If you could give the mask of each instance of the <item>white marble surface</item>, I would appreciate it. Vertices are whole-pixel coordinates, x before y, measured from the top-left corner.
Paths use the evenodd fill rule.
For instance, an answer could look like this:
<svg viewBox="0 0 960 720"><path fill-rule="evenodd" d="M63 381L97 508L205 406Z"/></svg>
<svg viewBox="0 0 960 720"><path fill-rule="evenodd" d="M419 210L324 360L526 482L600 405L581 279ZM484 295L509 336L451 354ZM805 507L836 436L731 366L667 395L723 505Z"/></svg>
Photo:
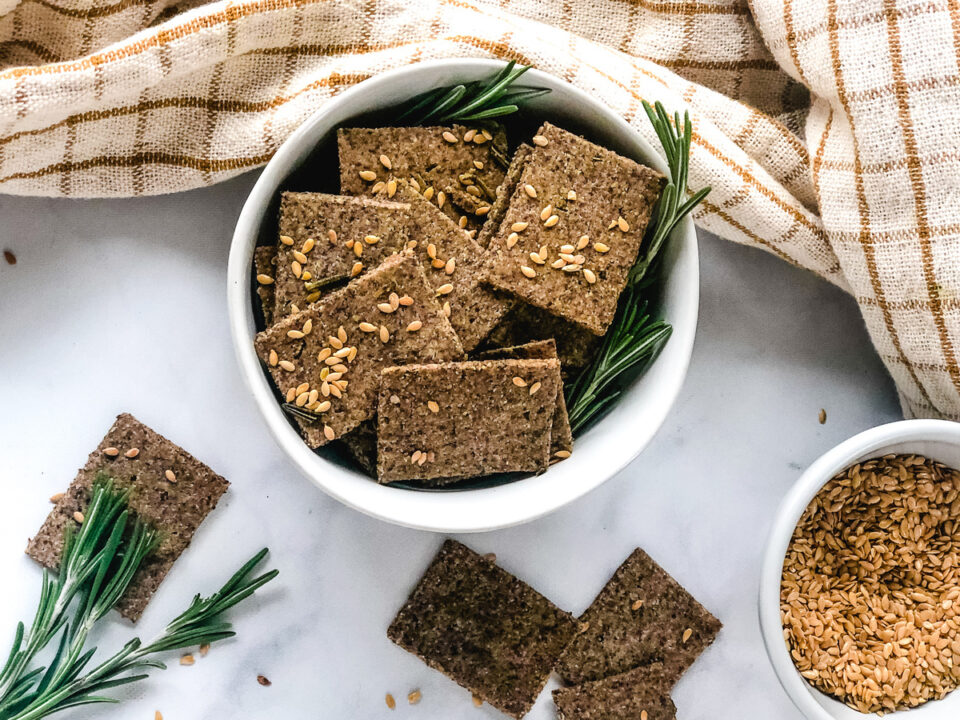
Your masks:
<svg viewBox="0 0 960 720"><path fill-rule="evenodd" d="M383 631L442 539L435 535L388 526L340 506L299 476L275 448L238 376L228 335L225 296L226 259L233 223L254 177L248 176L215 188L172 197L125 201L81 202L0 198L0 247L14 250L20 261L14 268L0 262L0 579L0 652L5 653L15 622L34 608L40 575L21 550L48 511L47 496L65 487L118 412L127 410L179 443L232 481L233 487L160 590L136 631L149 637L197 591L211 591L247 556L265 544L282 576L233 617L240 636L215 648L192 668L175 665L123 695L125 704L61 717L118 719L151 718L158 708L167 720L213 718L501 718L490 707L474 708L467 693L391 644ZM641 545L723 620L726 629L674 691L681 720L798 719L767 663L757 626L756 587L768 522L783 493L807 464L828 448L859 430L900 416L892 384L873 352L853 301L825 283L760 252L701 237L702 297L700 328L690 374L677 404L648 450L624 472L581 501L549 517L523 527L465 538L477 551L497 553L501 563L568 610L581 612L622 559ZM134 630L112 618L100 646L115 647ZM546 693L529 717L538 720L554 717ZM419 707L408 707L402 698L415 687L424 693ZM383 703L388 690L402 700L392 714ZM269 689L256 683L258 672L273 680ZM829 413L825 426L816 421L821 406Z"/></svg>

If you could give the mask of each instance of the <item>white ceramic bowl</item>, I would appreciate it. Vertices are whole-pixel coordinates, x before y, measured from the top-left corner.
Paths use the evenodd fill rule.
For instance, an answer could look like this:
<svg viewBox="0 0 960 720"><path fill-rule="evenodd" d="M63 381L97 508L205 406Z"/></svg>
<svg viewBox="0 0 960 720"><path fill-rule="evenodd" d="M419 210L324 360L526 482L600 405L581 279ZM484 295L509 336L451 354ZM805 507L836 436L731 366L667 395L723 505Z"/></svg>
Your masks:
<svg viewBox="0 0 960 720"><path fill-rule="evenodd" d="M832 477L853 464L890 453L911 453L920 454L955 468L960 468L960 424L941 420L908 420L879 426L860 433L837 446L822 456L807 469L786 496L776 514L764 557L759 596L760 625L767 653L781 684L799 710L810 720L854 720L865 716L812 687L796 670L783 637L780 616L780 585L783 565L790 539L801 516L813 498ZM919 720L954 720L960 716L960 690L939 701L931 702L916 709L886 714L886 718L905 716Z"/></svg>
<svg viewBox="0 0 960 720"><path fill-rule="evenodd" d="M489 77L503 66L499 61L459 59L422 63L377 75L328 102L288 138L265 168L243 208L235 230L228 266L228 299L231 330L241 372L274 438L298 468L319 487L349 506L376 517L406 526L445 532L483 531L523 523L555 510L599 486L635 458L658 430L681 388L692 350L698 314L699 276L695 229L688 217L676 230L664 250L664 281L659 309L675 331L657 361L625 392L613 412L577 440L572 458L551 467L545 474L494 487L458 491L426 492L379 485L330 453L310 451L286 417L252 347L255 328L251 268L252 256L259 237L273 242L277 195L296 171L306 168L320 156L326 164L322 171L336 173L330 165L335 162L335 129L359 115L396 106L431 88ZM530 70L523 79L523 85L550 88L552 92L529 103L529 114L585 134L605 146L666 172L663 161L641 136L612 111L587 94L550 75Z"/></svg>

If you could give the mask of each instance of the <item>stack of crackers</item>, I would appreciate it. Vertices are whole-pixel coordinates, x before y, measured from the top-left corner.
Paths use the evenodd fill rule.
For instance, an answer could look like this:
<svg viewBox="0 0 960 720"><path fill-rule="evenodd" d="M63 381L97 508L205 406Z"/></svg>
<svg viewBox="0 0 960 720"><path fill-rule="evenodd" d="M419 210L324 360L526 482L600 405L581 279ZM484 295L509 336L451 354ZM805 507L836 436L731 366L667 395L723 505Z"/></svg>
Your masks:
<svg viewBox="0 0 960 720"><path fill-rule="evenodd" d="M587 365L611 322L664 180L657 172L547 123L510 157L504 128L433 127L341 129L338 133L340 195L286 191L281 197L276 244L256 248L254 263L265 328L254 341L286 407L312 449L336 442L381 483L411 481L429 488L500 473L539 473L571 453L573 443L563 397L563 379Z"/></svg>
<svg viewBox="0 0 960 720"><path fill-rule="evenodd" d="M515 719L523 717L531 708L554 670L567 685L553 693L558 718L569 720L674 720L677 714L670 693L681 676L715 638L722 625L642 550L637 549L621 566L586 611L578 619L563 611L528 585L497 566L493 557L479 555L460 543L448 539L392 623L387 637L470 691L477 702L484 701Z"/></svg>

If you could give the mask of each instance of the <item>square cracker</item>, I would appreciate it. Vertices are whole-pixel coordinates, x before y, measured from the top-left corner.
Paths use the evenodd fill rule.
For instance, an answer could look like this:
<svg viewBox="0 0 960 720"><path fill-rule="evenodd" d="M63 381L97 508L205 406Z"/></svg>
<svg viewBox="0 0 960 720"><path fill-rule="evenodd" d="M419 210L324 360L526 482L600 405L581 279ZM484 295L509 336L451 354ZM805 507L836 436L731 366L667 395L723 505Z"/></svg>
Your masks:
<svg viewBox="0 0 960 720"><path fill-rule="evenodd" d="M541 360L497 360L394 367L382 371L378 417L378 480L383 483L405 480L424 480L437 487L460 479L506 472L543 472L549 463L550 433L560 385L559 362L553 359Z"/></svg>
<svg viewBox="0 0 960 720"><path fill-rule="evenodd" d="M452 540L447 540L388 629L389 638L491 705L514 718L520 718L528 712L545 684L556 659L576 630L575 620L529 586L497 566L493 561Z"/></svg>
<svg viewBox="0 0 960 720"><path fill-rule="evenodd" d="M341 193L364 196L392 177L414 180L422 192L432 188L436 195L442 191L449 201L443 203L442 210L456 222L463 216L468 230L479 228L484 223L486 211L496 198L496 191L503 179L506 166L506 134L500 125L491 134L494 139L480 143L463 141L470 129L464 126L455 125L447 127L413 127L345 128L337 130ZM368 181L360 177L360 172L373 172L375 177ZM451 133L457 141L451 143L444 139L444 133ZM479 197L466 192L473 186ZM389 168L383 163L381 156L387 160Z"/></svg>
<svg viewBox="0 0 960 720"><path fill-rule="evenodd" d="M302 308L359 274L362 270L375 268L388 257L402 250L408 241L410 217L408 205L367 197L362 198L315 193L285 192L280 199L279 234L282 240L278 243L275 276L275 319L279 320L290 313L292 304ZM309 273L309 279L293 270L295 261L303 273ZM308 239L313 239L313 247L303 252ZM283 242L283 238L292 239L290 246ZM335 232L335 240L328 234Z"/></svg>
<svg viewBox="0 0 960 720"><path fill-rule="evenodd" d="M476 355L477 359L486 360L509 359L544 359L557 358L556 342L552 339L515 346L487 350ZM556 458L556 453L570 453L573 448L573 439L561 380L561 385L557 396L556 409L553 417L551 431L551 457Z"/></svg>
<svg viewBox="0 0 960 720"><path fill-rule="evenodd" d="M596 335L603 335L614 317L619 296L625 287L629 270L636 261L650 215L664 182L662 174L547 123L538 131L548 142L532 151L499 228L491 241L487 280L496 288L510 292L527 302L580 325ZM527 223L512 248L507 246L516 223ZM538 264L530 255L545 249L545 264ZM561 247L573 248L565 261L560 257ZM576 249L582 236L589 238L585 247ZM597 251L598 243L608 246L608 252ZM567 199L571 190L576 193L576 200ZM562 268L551 264L563 261Z"/></svg>
<svg viewBox="0 0 960 720"><path fill-rule="evenodd" d="M500 321L515 302L506 295L495 291L482 282L485 252L478 243L437 207L434 200L428 200L407 181L398 180L394 198L410 205L410 224L411 252L417 255L431 285L440 293L445 285L450 285L452 289L440 298L441 303L449 303L450 321L467 353L478 345ZM381 196L389 191L390 186L381 191Z"/></svg>
<svg viewBox="0 0 960 720"><path fill-rule="evenodd" d="M589 624L586 631L578 635L565 651L556 670L566 682L573 684L609 677L652 662L661 662L678 678L713 641L722 624L641 549L636 549L620 567L579 621ZM684 639L687 630L692 632Z"/></svg>
<svg viewBox="0 0 960 720"><path fill-rule="evenodd" d="M667 686L663 679L662 668L659 664L642 667L598 681L587 682L577 686L554 690L553 694L558 720L631 720L645 717L649 720L676 720L676 708L670 696L671 685Z"/></svg>
<svg viewBox="0 0 960 720"><path fill-rule="evenodd" d="M458 339L426 281L423 271L415 258L401 254L390 257L377 269L349 283L346 287L321 299L296 315L289 316L255 337L255 346L259 357L265 362L280 393L292 401L317 389L316 399L303 398L303 408L316 411L322 402L330 402L329 408L318 413L316 420L297 419L308 445L315 448L344 435L375 414L381 369L413 361L441 362L461 359L463 353ZM378 307L390 301L392 295L413 301L408 305L399 304L395 311L385 312ZM333 356L344 348L357 348L353 360L348 356L334 361ZM270 365L271 351L276 352L278 364ZM409 329L414 320L423 324L419 330ZM329 371L343 376L327 379ZM368 322L373 331L362 329ZM296 393L306 383L307 389Z"/></svg>
<svg viewBox="0 0 960 720"><path fill-rule="evenodd" d="M73 513L85 511L89 502L91 488L98 474L103 473L113 478L115 488L130 490L129 505L131 511L161 532L160 544L144 561L117 607L122 615L133 621L139 618L162 581L176 560L187 547L200 524L216 505L229 483L187 452L127 414L121 414L48 516L36 536L29 541L26 554L47 568L55 569L59 566L66 526L76 526ZM115 457L104 452L111 447L120 451ZM165 475L169 469L177 480L171 483ZM126 452L138 450L134 457L127 457Z"/></svg>

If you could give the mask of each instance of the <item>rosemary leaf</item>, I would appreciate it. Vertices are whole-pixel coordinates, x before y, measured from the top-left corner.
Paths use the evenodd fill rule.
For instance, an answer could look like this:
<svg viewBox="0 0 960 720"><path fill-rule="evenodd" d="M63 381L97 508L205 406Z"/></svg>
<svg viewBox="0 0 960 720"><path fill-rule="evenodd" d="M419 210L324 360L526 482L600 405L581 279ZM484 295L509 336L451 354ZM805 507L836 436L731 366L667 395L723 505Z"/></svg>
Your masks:
<svg viewBox="0 0 960 720"><path fill-rule="evenodd" d="M517 113L524 102L550 92L547 88L526 88L514 87L517 80L531 68L527 66L517 66L515 61L510 61L492 77L486 80L438 88L427 92L413 100L410 106L398 115L397 122L421 125L431 122L481 122Z"/></svg>

